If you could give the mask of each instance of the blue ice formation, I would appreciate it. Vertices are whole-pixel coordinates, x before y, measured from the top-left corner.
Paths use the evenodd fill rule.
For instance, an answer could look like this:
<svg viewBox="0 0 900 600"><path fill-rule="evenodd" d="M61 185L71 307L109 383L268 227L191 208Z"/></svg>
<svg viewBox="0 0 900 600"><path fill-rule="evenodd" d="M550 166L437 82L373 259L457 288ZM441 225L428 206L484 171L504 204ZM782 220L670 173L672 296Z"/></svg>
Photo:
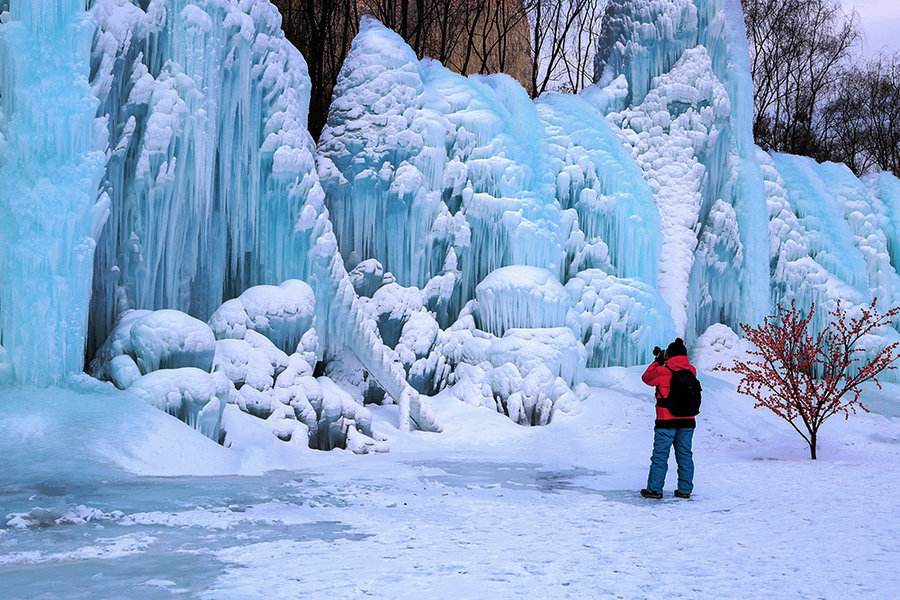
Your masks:
<svg viewBox="0 0 900 600"><path fill-rule="evenodd" d="M577 96L550 94L533 103L518 84L505 75L463 77L430 60L420 61L400 37L374 20L365 18L338 80L330 115L319 145L319 172L347 268L374 259L402 285L419 287L425 294L425 305L444 329L466 312L467 303L477 298L478 306L470 311L484 331L501 337L510 318L516 327L539 328L563 325L567 317L547 318L575 307L571 297L565 305L531 306L537 297L510 295L513 286L487 301L479 291L507 267L526 266L545 271L562 284L583 271L600 269L625 288L642 288L640 312L662 328L642 327L635 317L621 331L636 347L625 352L636 361L649 357L649 350L673 331L669 306L657 295L660 215L650 186L642 179L640 167L593 102ZM587 343L591 332L579 330L575 335ZM521 287L544 285L525 277ZM604 310L593 303L582 311ZM596 357L593 364L613 364ZM598 355L610 349L597 345Z"/></svg>
<svg viewBox="0 0 900 600"><path fill-rule="evenodd" d="M617 83L627 91L610 118L619 125L651 184L663 218L663 259L661 263L661 290L672 307L677 330L691 341L716 322L736 328L740 322L757 322L768 310L769 271L766 267L766 205L762 177L752 136L753 103L748 50L739 0L612 0L607 9L595 67L601 87Z"/></svg>
<svg viewBox="0 0 900 600"><path fill-rule="evenodd" d="M546 166L547 151L537 110L522 88L506 75L465 78L430 60L420 61L402 39L373 19L365 17L338 79L328 120L319 144L320 176L343 256L350 268L363 259L376 258L402 285L428 289L433 279L454 279L454 285L438 285L440 294L429 299L430 307L445 307L438 316L443 326L450 324L466 302L474 297L476 284L494 269L512 264L525 264L548 269L563 277L567 241L573 231L574 215L563 215L552 194L553 179Z"/></svg>
<svg viewBox="0 0 900 600"><path fill-rule="evenodd" d="M310 84L304 59L281 33L279 12L268 2L199 2L175 0L149 2L145 11L129 0L96 1L92 13L98 24L91 66L91 79L109 135L109 155L102 188L111 198L111 217L100 238L95 265L91 320L95 346L102 343L122 310L174 308L206 320L221 303L254 285L308 276L310 268L308 257L322 230L322 192L315 177L313 145L306 128Z"/></svg>
<svg viewBox="0 0 900 600"><path fill-rule="evenodd" d="M18 383L52 383L81 370L86 360L96 359L94 373L127 388L140 385L170 397L164 386L140 384L148 375L187 367L164 357L177 350L178 325L162 329L161 361L147 369L126 352L115 352L104 361L104 344L115 337L117 323L143 311L186 313L203 322L227 301L255 288L296 279L305 287L289 302L273 298L284 314L267 314L267 291L251 292L257 312L243 341L253 348L278 343L300 358L328 360L339 354L351 354L393 402L400 404L400 427L437 428L394 352L380 341L375 323L362 310L339 255L315 167L314 145L305 126L310 85L303 56L285 40L278 11L268 1L244 2L94 0L87 11L82 1L13 1L2 25L2 170L8 182L0 196L3 217L0 328L4 378L13 370ZM343 403L345 392L316 406L337 429L326 437L330 448L339 440L360 449L368 444L350 431L357 411ZM304 382L305 398L319 398L327 383ZM277 322L283 316L299 326L288 331ZM314 336L295 333L313 321ZM216 362L188 365L205 373ZM207 435L217 435L216 427L202 427ZM40 319L30 318L36 308L42 312Z"/></svg>
<svg viewBox="0 0 900 600"><path fill-rule="evenodd" d="M6 348L18 382L43 386L59 381L67 373L82 371L87 330L86 313L91 297L91 276L96 239L109 211L109 198L97 190L104 168L103 133L96 120L97 103L87 82L94 24L83 8L82 0L51 1L13 0L6 21L0 25L0 182L0 307L0 344Z"/></svg>
<svg viewBox="0 0 900 600"><path fill-rule="evenodd" d="M171 413L217 441L239 436L240 419L222 419L228 408L259 419L284 442L365 452L382 450L365 403L397 403L398 426L438 430L425 397L442 391L534 426L575 408L588 392L580 382L585 368L638 364L677 334L692 343L708 331L737 345L727 330L758 321L778 304L860 307L876 299L883 309L900 303L900 180L886 173L856 179L846 167L760 151L752 140L752 86L740 0L609 0L597 58L598 81L579 95L548 93L534 100L508 75L462 77L432 60L420 60L398 35L366 17L339 76L328 121L317 147L306 129L310 84L305 61L281 32L280 14L267 0L11 0L0 24L0 311L0 383L51 384L83 369ZM869 351L898 338L898 324L867 341Z"/></svg>

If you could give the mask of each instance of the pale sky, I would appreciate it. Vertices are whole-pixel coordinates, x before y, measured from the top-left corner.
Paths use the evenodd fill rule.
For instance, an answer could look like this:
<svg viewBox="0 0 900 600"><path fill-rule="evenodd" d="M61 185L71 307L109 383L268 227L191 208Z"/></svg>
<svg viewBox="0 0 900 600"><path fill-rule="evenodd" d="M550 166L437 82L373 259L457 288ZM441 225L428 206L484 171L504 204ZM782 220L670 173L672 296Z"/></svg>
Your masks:
<svg viewBox="0 0 900 600"><path fill-rule="evenodd" d="M863 50L866 55L873 55L883 49L893 52L900 52L900 0L840 0L848 10L855 9L859 14L865 39Z"/></svg>

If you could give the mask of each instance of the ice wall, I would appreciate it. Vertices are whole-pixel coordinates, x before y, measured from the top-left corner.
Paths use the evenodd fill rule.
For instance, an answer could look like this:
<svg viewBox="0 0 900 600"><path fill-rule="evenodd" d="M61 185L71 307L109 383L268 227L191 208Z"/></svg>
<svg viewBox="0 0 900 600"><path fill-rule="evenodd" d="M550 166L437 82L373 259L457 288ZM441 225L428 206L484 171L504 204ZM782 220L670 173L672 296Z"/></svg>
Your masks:
<svg viewBox="0 0 900 600"><path fill-rule="evenodd" d="M0 342L7 351L18 383L48 385L83 369L92 264L96 238L109 212L109 197L98 192L104 161L101 145L106 135L95 119L97 103L87 82L94 23L84 9L83 0L11 0L7 22L0 25L0 225Z"/></svg>
<svg viewBox="0 0 900 600"><path fill-rule="evenodd" d="M844 164L818 163L809 158L779 154L770 157L760 152L760 159L766 179L770 219L772 282L772 303L786 305L794 301L804 311L814 304L821 308L832 309L838 300L851 312L876 300L882 311L900 305L900 275L892 252L897 243L895 212L900 182L894 176L884 173L859 180ZM896 330L886 329L866 341L866 349L871 352L900 338ZM828 324L829 318L824 310L818 313L813 325L817 331ZM889 373L887 379L896 379L896 373Z"/></svg>
<svg viewBox="0 0 900 600"><path fill-rule="evenodd" d="M500 269L516 265L546 270L561 284L585 270L598 269L626 286L642 286L648 319L666 324L672 321L669 308L657 295L660 214L639 167L594 103L573 95L550 94L533 103L519 84L504 75L463 77L430 60L420 61L400 37L374 20L365 18L338 80L330 115L319 145L319 170L344 260L349 268L374 258L402 285L424 290L424 303L444 329L453 323L482 283ZM490 320L495 316L502 321L517 312L517 301L509 296L506 304L481 302L475 313L486 331L502 336L503 329ZM518 327L548 327L542 308L531 311L534 320ZM620 353L641 360L653 345L645 349ZM626 340L638 325L633 321L622 330ZM598 355L611 349L601 344L593 344ZM592 335L586 330L576 333L585 343ZM603 309L590 301L588 313ZM665 327L654 335L666 335L674 328Z"/></svg>
<svg viewBox="0 0 900 600"><path fill-rule="evenodd" d="M446 326L473 295L478 282L496 268L517 263L547 268L563 277L568 243L575 215L563 214L553 195L553 180L545 161L547 152L539 115L521 86L505 75L465 78L432 61L419 61L403 39L374 20L366 17L339 76L328 121L319 144L320 174L342 253L349 268L364 259L375 258L403 284L428 289L431 279L450 276L457 278L453 287L439 286L451 298L431 298L430 306L445 306L438 319Z"/></svg>
<svg viewBox="0 0 900 600"><path fill-rule="evenodd" d="M693 340L711 324L721 322L734 327L740 322L756 322L768 309L769 272L766 266L766 210L763 182L752 137L752 84L741 8L738 0L612 0L607 8L596 63L598 86L610 89L603 97L615 99L605 107L614 109L609 118L622 130L623 137L644 169L663 218L663 258L660 264L660 290L672 307L677 330Z"/></svg>
<svg viewBox="0 0 900 600"><path fill-rule="evenodd" d="M322 192L315 177L312 142L305 128L310 85L304 58L282 35L278 10L268 2L153 1L143 10L128 0L99 0L92 10L99 27L92 60L92 86L101 100L111 142L104 186L111 198L111 218L100 239L95 271L92 328L95 346L102 343L119 313L125 308L175 308L206 319L218 305L253 285L307 276L307 258L321 229Z"/></svg>
<svg viewBox="0 0 900 600"><path fill-rule="evenodd" d="M388 401L401 403L401 427L437 428L411 388L397 356L379 340L375 325L361 309L338 253L314 162L314 145L306 127L310 83L304 58L283 36L279 13L269 1L157 0L141 4L126 0L98 0L91 9L99 28L94 44L90 78L111 139L104 185L111 198L112 217L103 232L95 265L91 328L96 348L106 339L119 315L130 309L176 309L205 320L224 302L259 284L278 284L290 279L304 280L314 290L314 310L305 293L284 287L288 306L299 303L313 310L322 361L330 361L343 354L353 355L387 394ZM290 354L298 340L266 332Z"/></svg>
<svg viewBox="0 0 900 600"><path fill-rule="evenodd" d="M317 149L305 128L310 84L303 57L283 37L279 13L267 0L93 0L88 19L80 2L15 2L0 30L0 379L48 384L82 368L88 313L88 359L99 347L97 375L129 389L218 439L224 401L268 422L276 436L292 440L304 424L313 447L375 448L365 402L397 402L401 428L438 429L422 396L449 387L458 399L502 412L521 424L546 424L557 410L569 411L586 392L578 384L584 368L645 363L652 347L683 333L691 342L714 325L756 322L778 303L861 306L877 297L882 309L900 303L900 181L886 173L859 180L843 166L760 152L751 142L752 93L739 0L611 0L598 59L599 82L579 95L547 94L534 101L507 75L463 77L416 55L397 34L366 18L339 77L329 119ZM201 351L182 349L186 326L159 327L152 318L130 355L110 332L123 329L147 309L204 332ZM893 329L867 340L870 350L899 337ZM182 369L200 370L183 382ZM205 334L209 317L216 340Z"/></svg>

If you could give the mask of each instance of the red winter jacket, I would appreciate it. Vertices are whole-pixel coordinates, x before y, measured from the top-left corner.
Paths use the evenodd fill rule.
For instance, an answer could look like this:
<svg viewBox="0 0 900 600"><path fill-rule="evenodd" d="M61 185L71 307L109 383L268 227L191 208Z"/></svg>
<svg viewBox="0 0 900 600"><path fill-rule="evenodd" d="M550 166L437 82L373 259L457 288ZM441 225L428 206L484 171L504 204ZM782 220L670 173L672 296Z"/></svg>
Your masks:
<svg viewBox="0 0 900 600"><path fill-rule="evenodd" d="M671 414L668 409L659 403L668 397L672 376L672 371L687 369L696 375L696 370L690 363L687 356L674 356L666 361L666 365L660 365L654 360L648 367L642 377L643 383L656 388L656 428L693 428L696 424L695 417L677 417Z"/></svg>

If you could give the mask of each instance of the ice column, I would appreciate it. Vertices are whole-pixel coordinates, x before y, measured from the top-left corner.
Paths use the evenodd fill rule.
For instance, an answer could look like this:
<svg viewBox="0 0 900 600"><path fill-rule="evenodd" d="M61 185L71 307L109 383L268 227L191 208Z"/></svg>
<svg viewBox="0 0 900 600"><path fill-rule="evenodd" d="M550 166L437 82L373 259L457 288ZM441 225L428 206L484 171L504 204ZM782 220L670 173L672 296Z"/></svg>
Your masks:
<svg viewBox="0 0 900 600"><path fill-rule="evenodd" d="M84 0L11 0L9 22L0 26L0 111L5 117L5 129L0 131L0 255L0 339L10 354L18 382L46 386L82 369L95 238L106 217L108 202L105 197L98 201L98 188L104 165L104 154L95 150L102 136L94 118L98 105L87 82L94 24L84 9Z"/></svg>

